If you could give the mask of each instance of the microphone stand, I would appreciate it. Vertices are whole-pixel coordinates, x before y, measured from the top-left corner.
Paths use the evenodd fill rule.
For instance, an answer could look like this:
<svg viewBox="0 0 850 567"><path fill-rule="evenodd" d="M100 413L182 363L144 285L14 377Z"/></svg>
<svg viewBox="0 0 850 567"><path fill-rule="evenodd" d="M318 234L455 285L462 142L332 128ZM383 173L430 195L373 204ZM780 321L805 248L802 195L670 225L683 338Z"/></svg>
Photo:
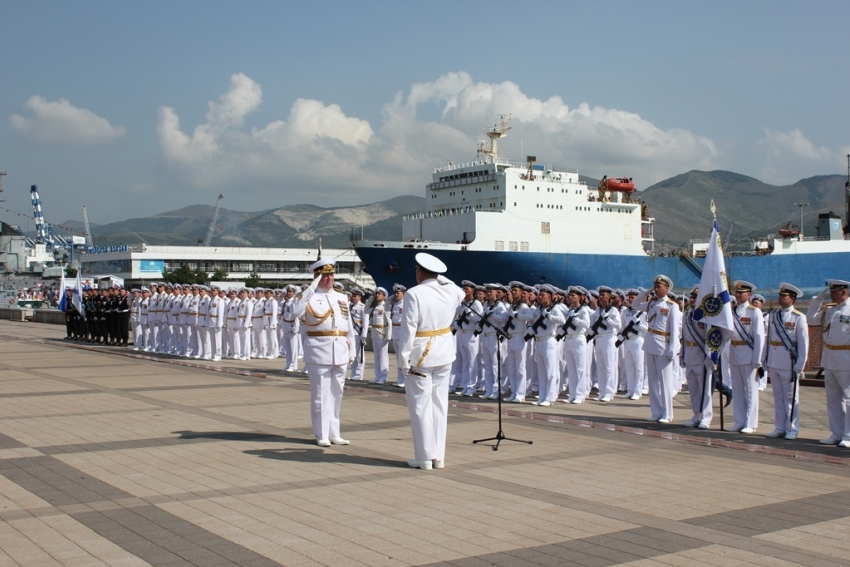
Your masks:
<svg viewBox="0 0 850 567"><path fill-rule="evenodd" d="M497 399L498 411L498 431L494 437L472 440L473 444L489 441L496 441L496 444L491 448L495 451L497 451L502 440L510 441L529 444L533 444L534 441L509 438L503 433L502 416L502 373L501 354L499 345L497 340L497 383L498 395ZM497 334L497 338L503 338L508 341L510 338L503 330L491 325ZM478 319L484 319L484 315L479 315L465 306L463 307L480 318Z"/></svg>

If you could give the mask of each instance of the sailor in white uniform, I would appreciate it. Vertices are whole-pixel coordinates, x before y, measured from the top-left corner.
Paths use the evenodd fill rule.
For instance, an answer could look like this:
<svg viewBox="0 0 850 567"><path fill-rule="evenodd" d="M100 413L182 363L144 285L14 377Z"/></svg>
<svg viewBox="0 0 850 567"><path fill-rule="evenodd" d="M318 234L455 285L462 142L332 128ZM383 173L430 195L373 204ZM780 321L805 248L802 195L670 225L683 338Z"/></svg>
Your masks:
<svg viewBox="0 0 850 567"><path fill-rule="evenodd" d="M364 310L364 306L362 302L363 290L356 287L351 289L350 312L355 333L355 358L352 364L350 372L350 380L362 380L365 366L366 321ZM295 347L297 350L297 343Z"/></svg>
<svg viewBox="0 0 850 567"><path fill-rule="evenodd" d="M599 306L591 318L591 329L595 331L594 344L597 364L598 396L598 402L608 402L612 401L616 393L618 378L618 350L616 344L616 340L621 328L621 321L619 311L612 303L613 288L606 286L600 286L596 289L599 294Z"/></svg>
<svg viewBox="0 0 850 567"><path fill-rule="evenodd" d="M850 281L833 279L827 282L828 288L809 303L808 320L810 325L822 325L823 348L820 365L824 368L824 382L828 420L831 433L830 437L820 440L820 444L833 445L837 444L843 448L850 448ZM828 292L831 302L823 305Z"/></svg>
<svg viewBox="0 0 850 567"><path fill-rule="evenodd" d="M403 314L404 296L407 289L406 286L396 283L393 287L393 300L391 308L391 318L393 330L392 339L393 349L396 355L397 367L397 381L396 386L400 387L404 387L405 377L401 370L402 366L401 360L398 358L399 350L398 336L396 332L400 327Z"/></svg>
<svg viewBox="0 0 850 567"><path fill-rule="evenodd" d="M633 308L634 300L641 291L631 288L626 291L625 305L621 308L621 316L623 323L623 330L620 335L623 354L621 371L625 378L626 392L624 397L633 400L639 400L646 384L645 371L645 354L643 350L643 346L648 327L646 323L645 312ZM631 330L625 332L631 323Z"/></svg>
<svg viewBox="0 0 850 567"><path fill-rule="evenodd" d="M304 339L304 357L310 381L312 429L319 446L327 447L333 444L346 445L350 442L340 436L340 411L347 365L354 359L354 332L349 313L347 297L333 289L335 269L335 259L324 259L316 262L310 268L316 277L310 286L296 296L292 313L297 317L303 317L306 328Z"/></svg>
<svg viewBox="0 0 850 567"><path fill-rule="evenodd" d="M288 285L285 289L282 303L280 307L282 315L281 320L281 333L284 355L287 362L285 369L288 373L297 371L297 360L299 345L298 337L300 322L298 318L294 314L293 309L295 301L296 288L292 285Z"/></svg>
<svg viewBox="0 0 850 567"><path fill-rule="evenodd" d="M505 324L506 332L508 336L508 349L504 373L508 379L511 393L504 401L515 403L524 403L527 391L527 377L526 366L529 343L524 338L528 326L533 320L536 309L526 304L527 294L524 283L513 281L509 284L511 296L511 303L507 306L509 318Z"/></svg>
<svg viewBox="0 0 850 567"><path fill-rule="evenodd" d="M479 337L474 333L478 319L483 315L483 306L474 296L476 285L468 280L462 280L462 287L465 297L458 309L453 326L456 333L457 356L454 368L455 373L452 386L456 387L456 392L468 397L474 396L478 377L479 359Z"/></svg>
<svg viewBox="0 0 850 567"><path fill-rule="evenodd" d="M730 374L733 397L733 410L734 424L725 430L747 434L755 432L758 425L759 393L758 386L758 371L762 363L765 336L761 310L751 305L748 300L755 286L748 282L740 280L733 283L737 305L733 310L733 333L729 349Z"/></svg>
<svg viewBox="0 0 850 567"><path fill-rule="evenodd" d="M587 347L586 334L590 326L591 311L587 305L583 303L582 298L588 294L587 290L581 286L570 286L567 291L566 300L567 310L563 336L563 350L566 362L566 368L569 396L567 401L576 404L583 403L589 394L590 390L589 378L587 372Z"/></svg>
<svg viewBox="0 0 850 567"><path fill-rule="evenodd" d="M637 309L645 311L648 331L644 344L651 415L648 421L663 423L670 423L673 418L673 387L674 381L673 360L679 350L681 318L681 312L678 305L666 295L673 284L670 278L663 274L656 276L652 291L647 290L638 295L635 301Z"/></svg>
<svg viewBox="0 0 850 567"><path fill-rule="evenodd" d="M408 461L409 466L425 470L444 467L447 423L448 391L451 367L456 355L456 342L451 333L451 326L458 308L465 294L455 283L440 275L448 269L443 262L430 254L419 253L415 256L417 285L406 292L402 323L399 330L400 359L406 376L405 385L414 449L414 458Z"/></svg>
<svg viewBox="0 0 850 567"><path fill-rule="evenodd" d="M689 305L682 317L682 332L681 365L685 370L691 407L693 414L692 418L683 424L687 427L697 427L703 429L709 428L713 416L711 386L713 362L710 356L710 351L706 345L707 325L701 321L694 320L695 302L698 296L698 286L694 286L690 293Z"/></svg>
<svg viewBox="0 0 850 567"><path fill-rule="evenodd" d="M542 284L539 289L539 297L533 320L526 336L527 340L534 340L535 363L537 367L539 392L539 401L533 405L549 406L558 399L559 390L558 342L555 335L559 327L566 323L566 308L562 305L553 303L552 299L555 294L555 288L549 284Z"/></svg>
<svg viewBox="0 0 850 567"><path fill-rule="evenodd" d="M373 350L375 377L370 383L377 384L386 384L388 376L388 344L392 337L391 314L385 303L386 291L383 287L378 287L363 309L368 316Z"/></svg>
<svg viewBox="0 0 850 567"><path fill-rule="evenodd" d="M759 294L753 294L750 298L750 303L752 306L762 310L762 317L766 338L769 334L769 330L768 326L769 322L769 310L765 311L764 306L766 302L765 298ZM768 379L768 372L760 372L758 382L758 390L763 392L766 388ZM767 349L767 342L765 345L765 352ZM763 364L762 368L767 369Z"/></svg>
<svg viewBox="0 0 850 567"><path fill-rule="evenodd" d="M767 319L766 345L763 365L769 371L774 400L775 417L774 430L766 437L784 437L792 440L797 438L800 426L799 411L799 378L806 364L809 344L808 324L805 315L794 308L795 300L803 293L800 289L786 282L781 282L778 297L779 308L770 313Z"/></svg>

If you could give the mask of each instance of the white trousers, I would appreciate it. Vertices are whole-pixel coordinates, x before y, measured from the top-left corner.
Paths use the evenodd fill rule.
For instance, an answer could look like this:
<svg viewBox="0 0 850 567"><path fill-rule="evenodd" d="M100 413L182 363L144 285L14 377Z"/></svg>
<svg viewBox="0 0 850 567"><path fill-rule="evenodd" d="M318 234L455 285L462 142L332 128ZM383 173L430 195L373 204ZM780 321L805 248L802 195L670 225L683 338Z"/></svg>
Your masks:
<svg viewBox="0 0 850 567"><path fill-rule="evenodd" d="M397 364L397 382L399 386L404 386L405 382L405 377L401 369L405 366L402 361L400 355L400 350L399 341L397 338L393 338L392 341L393 346ZM394 332L400 332L395 330L394 330Z"/></svg>
<svg viewBox="0 0 850 567"><path fill-rule="evenodd" d="M498 376L498 368L500 352L499 343L496 333L484 333L480 338L480 346L479 355L482 360L484 373L485 396L499 393Z"/></svg>
<svg viewBox="0 0 850 567"><path fill-rule="evenodd" d="M606 334L604 335L597 335L594 340L597 365L598 395L600 400L612 400L616 393L618 377L618 351L615 345L617 336L613 334Z"/></svg>
<svg viewBox="0 0 850 567"><path fill-rule="evenodd" d="M749 428L756 429L758 425L759 400L758 381L755 365L730 365L731 386L733 394L733 415L735 428Z"/></svg>
<svg viewBox="0 0 850 567"><path fill-rule="evenodd" d="M388 374L388 365L389 361L388 352L388 342L382 338L373 338L372 343L373 348L375 375L376 382L383 384L387 382Z"/></svg>
<svg viewBox="0 0 850 567"><path fill-rule="evenodd" d="M832 435L842 440L850 442L850 405L850 371L825 370L824 377L827 410L829 425Z"/></svg>
<svg viewBox="0 0 850 567"><path fill-rule="evenodd" d="M587 344L583 334L574 338L564 337L564 354L566 361L566 370L569 386L569 401L584 401L590 392L590 385L587 372Z"/></svg>
<svg viewBox="0 0 850 567"><path fill-rule="evenodd" d="M469 391L474 391L476 386L478 371L479 337L474 336L473 331L466 331L460 330L457 336L457 358L455 367L456 371L456 375L453 381L453 386Z"/></svg>
<svg viewBox="0 0 850 567"><path fill-rule="evenodd" d="M648 390L651 414L652 419L673 419L673 388L674 376L672 360L665 355L646 354Z"/></svg>
<svg viewBox="0 0 850 567"><path fill-rule="evenodd" d="M234 358L242 357L242 350L241 339L242 337L241 328L234 328L228 329L228 339L229 337L228 353L229 357Z"/></svg>
<svg viewBox="0 0 850 567"><path fill-rule="evenodd" d="M132 333L133 343L135 349L139 349L143 348L142 340L142 326L140 322L133 322L131 325L132 329Z"/></svg>
<svg viewBox="0 0 850 567"><path fill-rule="evenodd" d="M528 344L524 339L523 333L511 338L507 341L508 345L508 353L506 359L506 370L502 373L507 375L511 392L513 397L524 400L527 390L527 376L526 367Z"/></svg>
<svg viewBox="0 0 850 567"><path fill-rule="evenodd" d="M241 353L236 353L246 360L250 359L252 352L252 338L251 327L241 327L239 331L241 347Z"/></svg>
<svg viewBox="0 0 850 567"><path fill-rule="evenodd" d="M209 353L212 358L222 358L222 327L208 327L210 349Z"/></svg>
<svg viewBox="0 0 850 567"><path fill-rule="evenodd" d="M713 416L711 384L712 382L711 370L704 365L699 365L695 366L685 365L685 369L691 407L693 412L693 418L701 424L710 425Z"/></svg>
<svg viewBox="0 0 850 567"><path fill-rule="evenodd" d="M408 375L405 382L406 396L411 423L411 429L414 448L414 458L419 461L444 460L445 454L447 424L448 390L451 368L451 364L428 368L411 368L424 376Z"/></svg>
<svg viewBox="0 0 850 567"><path fill-rule="evenodd" d="M279 345L276 326L274 328L270 326L265 330L266 342L266 356L273 358L277 358L279 355Z"/></svg>
<svg viewBox="0 0 850 567"><path fill-rule="evenodd" d="M643 339L636 339L632 338L623 345L623 370L625 373L627 395L631 396L635 395L640 396L645 386L645 354L642 348ZM639 344L629 344L634 341L639 341Z"/></svg>
<svg viewBox="0 0 850 567"><path fill-rule="evenodd" d="M253 326L253 355L259 358L265 357L267 353L267 345L265 329L261 326Z"/></svg>
<svg viewBox="0 0 850 567"><path fill-rule="evenodd" d="M558 342L552 335L542 340L535 339L534 346L538 377L539 395L541 401L555 402L559 394L558 385L559 381L558 376L559 365L557 352L558 348Z"/></svg>
<svg viewBox="0 0 850 567"><path fill-rule="evenodd" d="M183 356L190 357L196 352L197 344L197 338L195 328L192 324L186 324L184 327L184 339Z"/></svg>
<svg viewBox="0 0 850 567"><path fill-rule="evenodd" d="M800 424L799 413L799 383L795 390L795 383L791 381L795 373L791 370L786 370L775 368L769 368L770 379L774 398L775 416L774 429L788 433L799 433ZM793 416L791 414L793 405Z"/></svg>
<svg viewBox="0 0 850 567"><path fill-rule="evenodd" d="M298 334L290 331L284 331L282 336L283 340L283 349L287 361L286 370L297 370L298 342Z"/></svg>
<svg viewBox="0 0 850 567"><path fill-rule="evenodd" d="M311 416L313 433L317 439L327 439L340 437L340 411L343 393L346 365L322 365L306 363L310 382L311 396Z"/></svg>
<svg viewBox="0 0 850 567"><path fill-rule="evenodd" d="M207 359L211 359L211 347L209 331L208 327L200 327L196 327L198 349L195 355Z"/></svg>

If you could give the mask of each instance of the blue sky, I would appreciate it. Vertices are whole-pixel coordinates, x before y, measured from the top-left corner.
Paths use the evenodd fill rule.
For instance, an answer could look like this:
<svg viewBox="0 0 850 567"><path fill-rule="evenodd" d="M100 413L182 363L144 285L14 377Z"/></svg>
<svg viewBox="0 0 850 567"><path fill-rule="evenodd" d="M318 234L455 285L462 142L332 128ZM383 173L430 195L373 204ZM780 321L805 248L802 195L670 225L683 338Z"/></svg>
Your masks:
<svg viewBox="0 0 850 567"><path fill-rule="evenodd" d="M87 204L90 220L97 224L162 212L197 203L213 204L221 191L225 208L253 211L297 203L331 206L363 204L404 194L422 195L433 166L473 159L482 128L495 123L499 113L512 113L514 127L502 145L503 154L517 162L532 153L542 162L596 177L630 175L640 188L691 169L727 169L776 184L789 184L811 175L845 173L850 144L848 20L850 5L847 1L799 2L769 1L731 2L437 2L198 2L4 1L0 6L0 69L3 79L0 115L0 169L5 169L0 219L27 227L26 221L4 209L29 213L29 185L39 185L48 222L82 219L81 206Z"/></svg>

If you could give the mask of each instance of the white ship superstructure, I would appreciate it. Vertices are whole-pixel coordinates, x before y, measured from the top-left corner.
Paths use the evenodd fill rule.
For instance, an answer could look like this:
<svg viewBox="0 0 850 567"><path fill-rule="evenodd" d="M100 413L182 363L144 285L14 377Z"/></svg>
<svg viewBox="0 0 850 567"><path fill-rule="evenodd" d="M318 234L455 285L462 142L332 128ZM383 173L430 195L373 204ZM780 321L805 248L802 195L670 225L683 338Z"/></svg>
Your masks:
<svg viewBox="0 0 850 567"><path fill-rule="evenodd" d="M449 164L434 171L433 180L426 188L426 208L424 212L405 216L403 220L403 241L426 241L459 244L466 250L485 251L547 252L567 252L595 254L644 255L652 243L652 219L642 219L641 203L632 202L628 193L612 191L601 194L580 181L578 171L558 170L550 166L538 165L535 157L529 156L526 164L513 163L498 157L497 141L510 127L510 117L503 117L501 126L484 130L490 138L490 147L479 146L479 159L471 163Z"/></svg>

